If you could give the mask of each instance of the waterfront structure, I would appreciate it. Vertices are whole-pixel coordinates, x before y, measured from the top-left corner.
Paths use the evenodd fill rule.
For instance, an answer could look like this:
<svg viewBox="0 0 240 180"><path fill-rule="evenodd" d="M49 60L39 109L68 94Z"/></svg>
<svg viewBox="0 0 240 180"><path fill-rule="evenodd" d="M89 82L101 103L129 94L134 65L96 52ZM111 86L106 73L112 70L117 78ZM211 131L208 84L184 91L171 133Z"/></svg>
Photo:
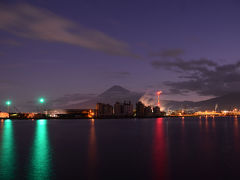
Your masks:
<svg viewBox="0 0 240 180"><path fill-rule="evenodd" d="M123 113L123 106L120 102L116 102L114 105L114 115L117 116L121 116Z"/></svg>
<svg viewBox="0 0 240 180"><path fill-rule="evenodd" d="M197 116L218 116L221 114L215 111L205 111L201 112L203 111L197 111L199 112L195 112L194 115Z"/></svg>
<svg viewBox="0 0 240 180"><path fill-rule="evenodd" d="M63 114L67 114L67 111L64 109L53 109L45 111L44 110L44 114L46 114L50 117L54 118L59 117L59 115Z"/></svg>
<svg viewBox="0 0 240 180"><path fill-rule="evenodd" d="M97 103L96 108L96 116L100 118L105 118L112 117L113 115L113 106L112 106L109 104Z"/></svg>
<svg viewBox="0 0 240 180"><path fill-rule="evenodd" d="M156 116L160 116L162 114L160 110L160 107L159 106L155 106L154 108L153 106L153 115Z"/></svg>
<svg viewBox="0 0 240 180"><path fill-rule="evenodd" d="M144 107L145 107L143 103L140 101L136 104L136 117L144 117Z"/></svg>
<svg viewBox="0 0 240 180"><path fill-rule="evenodd" d="M224 110L220 112L212 111L199 111L194 113L195 116L238 116L240 115L240 111L236 110L238 109L234 109L230 111L226 110Z"/></svg>
<svg viewBox="0 0 240 180"><path fill-rule="evenodd" d="M160 107L158 106L153 107L153 108L150 106L145 106L140 100L136 105L136 117L140 118L147 117L158 117L166 115L166 113L161 111L160 112Z"/></svg>
<svg viewBox="0 0 240 180"><path fill-rule="evenodd" d="M9 118L9 113L5 112L0 112L0 118Z"/></svg>
<svg viewBox="0 0 240 180"><path fill-rule="evenodd" d="M123 106L124 111L124 115L130 117L133 115L133 104L131 104L131 101L126 102L125 100Z"/></svg>
<svg viewBox="0 0 240 180"><path fill-rule="evenodd" d="M34 113L30 113L24 112L26 113L11 113L9 114L9 118L14 119L28 119L41 118L45 118L47 116L43 117L40 115L42 114Z"/></svg>
<svg viewBox="0 0 240 180"><path fill-rule="evenodd" d="M122 103L116 102L114 105L114 116L117 117L132 117L133 115L133 103L132 105L130 101L126 102L128 101L124 101L124 103Z"/></svg>
<svg viewBox="0 0 240 180"><path fill-rule="evenodd" d="M52 118L66 118L64 119L69 118L93 118L95 115L95 110L93 109L52 109L54 110L49 110L44 112L44 114Z"/></svg>
<svg viewBox="0 0 240 180"><path fill-rule="evenodd" d="M144 116L147 117L152 117L153 116L153 112L151 106L145 106L144 109Z"/></svg>

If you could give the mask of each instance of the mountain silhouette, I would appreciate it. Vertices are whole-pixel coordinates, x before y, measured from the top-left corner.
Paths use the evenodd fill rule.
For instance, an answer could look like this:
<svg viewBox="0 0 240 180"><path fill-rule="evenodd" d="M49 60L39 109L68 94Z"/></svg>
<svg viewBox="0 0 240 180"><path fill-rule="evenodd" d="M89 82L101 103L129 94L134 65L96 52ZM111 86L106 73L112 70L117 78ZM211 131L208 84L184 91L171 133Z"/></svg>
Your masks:
<svg viewBox="0 0 240 180"><path fill-rule="evenodd" d="M218 111L225 110L231 110L235 108L236 108L240 109L240 92L233 92L235 93L231 93L221 96L217 97L202 101L197 102L187 101L163 101L163 104L166 110L169 109L175 110L180 109L191 109L204 111L207 110L215 110L216 104L218 108L217 109Z"/></svg>
<svg viewBox="0 0 240 180"><path fill-rule="evenodd" d="M165 111L170 110L188 109L192 109L196 111L201 110L201 111L210 110L215 110L216 103L218 108L217 110L231 110L234 108L240 108L240 92L233 92L235 93L230 93L225 95L209 99L208 100L195 102L191 101L179 101L161 100L161 104L164 108ZM66 107L60 107L63 108L81 109L90 108L95 108L97 103L104 103L114 105L115 103L116 102L131 101L134 106L144 94L144 93L133 92L118 85L114 85L102 93L97 96L83 102L70 105Z"/></svg>
<svg viewBox="0 0 240 180"><path fill-rule="evenodd" d="M231 110L235 108L240 108L240 92L233 92L235 93L230 93L219 97L213 98L208 100L202 101L195 103L196 108L197 107L200 107L200 109L205 110L214 110L216 103L218 106L218 110Z"/></svg>
<svg viewBox="0 0 240 180"><path fill-rule="evenodd" d="M93 98L84 102L76 104L74 104L66 108L95 108L97 103L104 103L114 105L116 101L117 102L130 101L135 105L140 98L143 94L144 93L139 93L131 91L128 90L118 85L114 85L96 97Z"/></svg>

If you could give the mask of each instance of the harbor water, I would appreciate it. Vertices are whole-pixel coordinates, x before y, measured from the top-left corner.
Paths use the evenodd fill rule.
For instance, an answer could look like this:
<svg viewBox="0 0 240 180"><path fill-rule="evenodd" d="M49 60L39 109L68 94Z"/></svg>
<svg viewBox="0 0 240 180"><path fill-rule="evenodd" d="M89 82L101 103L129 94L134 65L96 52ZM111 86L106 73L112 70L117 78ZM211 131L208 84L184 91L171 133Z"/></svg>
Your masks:
<svg viewBox="0 0 240 180"><path fill-rule="evenodd" d="M131 119L103 119L81 120L48 120L44 119L38 120L2 120L0 124L0 179L97 179L144 179L148 180L195 179L235 179L240 178L239 168L240 164L240 120L236 117L187 117L183 118L180 117L176 118Z"/></svg>

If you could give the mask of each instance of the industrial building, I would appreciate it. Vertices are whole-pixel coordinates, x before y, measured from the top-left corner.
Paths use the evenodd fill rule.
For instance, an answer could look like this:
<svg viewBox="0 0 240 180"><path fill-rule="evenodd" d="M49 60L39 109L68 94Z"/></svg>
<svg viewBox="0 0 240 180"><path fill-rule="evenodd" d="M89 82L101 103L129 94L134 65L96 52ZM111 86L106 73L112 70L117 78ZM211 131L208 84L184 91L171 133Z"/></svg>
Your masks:
<svg viewBox="0 0 240 180"><path fill-rule="evenodd" d="M117 117L132 117L133 115L133 103L132 105L130 101L126 102L128 101L124 101L124 103L122 103L116 102L114 105L114 116Z"/></svg>
<svg viewBox="0 0 240 180"><path fill-rule="evenodd" d="M108 118L113 116L113 106L112 106L109 104L97 103L96 108L96 116L99 118Z"/></svg>

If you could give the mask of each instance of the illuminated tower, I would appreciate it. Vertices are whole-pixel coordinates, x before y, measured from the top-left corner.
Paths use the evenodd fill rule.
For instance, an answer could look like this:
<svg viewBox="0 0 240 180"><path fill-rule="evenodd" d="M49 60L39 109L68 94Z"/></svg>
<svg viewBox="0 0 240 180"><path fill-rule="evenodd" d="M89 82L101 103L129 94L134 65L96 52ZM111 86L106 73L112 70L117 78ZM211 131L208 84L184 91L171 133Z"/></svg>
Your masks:
<svg viewBox="0 0 240 180"><path fill-rule="evenodd" d="M160 94L162 94L162 91L158 91L157 94L157 105L160 109Z"/></svg>

